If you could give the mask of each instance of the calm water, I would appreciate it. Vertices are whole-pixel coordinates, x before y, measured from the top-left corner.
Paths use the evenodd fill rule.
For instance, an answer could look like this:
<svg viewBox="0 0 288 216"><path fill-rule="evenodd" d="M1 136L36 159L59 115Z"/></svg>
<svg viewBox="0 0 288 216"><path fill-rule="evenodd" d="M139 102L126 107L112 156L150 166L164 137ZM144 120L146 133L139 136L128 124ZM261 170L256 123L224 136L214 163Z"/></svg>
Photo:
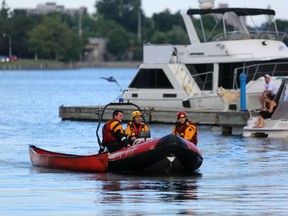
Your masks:
<svg viewBox="0 0 288 216"><path fill-rule="evenodd" d="M62 121L58 116L58 108L62 105L103 105L115 99L119 94L119 88L115 83L111 83L99 78L113 75L118 81L122 88L126 88L130 80L134 75L137 69L83 69L79 70L47 71L0 71L0 215L165 215L287 215L288 209L288 141L279 139L255 138L242 138L240 129L233 130L233 136L223 136L219 127L199 126L199 149L203 152L204 162L196 176L135 176L100 173L78 173L33 167L29 159L28 150L28 145L31 144L54 151L59 151L69 153L84 154L97 151L98 147L95 136L96 123ZM171 131L173 125L159 125L153 124L151 128L153 137L165 135Z"/></svg>

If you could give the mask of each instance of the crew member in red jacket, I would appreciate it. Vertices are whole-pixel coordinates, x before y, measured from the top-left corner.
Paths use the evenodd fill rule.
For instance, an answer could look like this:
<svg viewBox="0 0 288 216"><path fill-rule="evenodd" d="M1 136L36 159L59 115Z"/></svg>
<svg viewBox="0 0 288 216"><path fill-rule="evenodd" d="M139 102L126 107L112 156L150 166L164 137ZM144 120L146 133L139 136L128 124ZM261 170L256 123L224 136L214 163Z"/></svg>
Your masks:
<svg viewBox="0 0 288 216"><path fill-rule="evenodd" d="M113 113L113 119L110 120L103 126L102 131L102 136L103 138L102 145L107 148L110 153L118 150L124 147L126 147L130 146L129 144L122 126L123 114L124 113L120 110L115 110Z"/></svg>
<svg viewBox="0 0 288 216"><path fill-rule="evenodd" d="M177 135L197 145L198 141L197 128L196 124L191 121L192 120L187 119L187 115L185 112L181 111L177 113L177 121L172 133L173 134Z"/></svg>

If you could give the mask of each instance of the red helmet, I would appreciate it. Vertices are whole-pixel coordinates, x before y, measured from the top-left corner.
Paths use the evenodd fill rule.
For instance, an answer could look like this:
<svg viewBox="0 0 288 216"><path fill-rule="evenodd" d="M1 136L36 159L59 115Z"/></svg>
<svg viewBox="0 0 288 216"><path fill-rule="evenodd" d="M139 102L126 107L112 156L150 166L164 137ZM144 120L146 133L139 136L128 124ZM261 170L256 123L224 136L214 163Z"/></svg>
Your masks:
<svg viewBox="0 0 288 216"><path fill-rule="evenodd" d="M188 117L187 116L186 112L181 111L177 113L177 119L185 117L184 118Z"/></svg>

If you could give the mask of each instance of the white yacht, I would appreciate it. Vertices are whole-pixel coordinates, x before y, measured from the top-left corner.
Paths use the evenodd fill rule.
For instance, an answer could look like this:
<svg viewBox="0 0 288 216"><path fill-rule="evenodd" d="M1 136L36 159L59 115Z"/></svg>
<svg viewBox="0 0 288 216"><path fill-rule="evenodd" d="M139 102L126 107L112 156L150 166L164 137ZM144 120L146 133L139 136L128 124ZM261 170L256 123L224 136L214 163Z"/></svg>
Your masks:
<svg viewBox="0 0 288 216"><path fill-rule="evenodd" d="M288 76L288 47L282 42L286 33L278 32L274 17L276 11L269 9L241 8L224 8L212 9L210 4L206 2L206 7L198 9L190 9L180 12L183 18L190 43L185 45L159 44L152 44L148 43L144 45L144 51L143 62L135 76L121 97L125 100L141 106L187 109L224 110L224 105L216 91L219 86L232 90L239 90L240 86L239 75L244 72L247 76L246 83L246 90L249 100L248 109L256 109L261 106L258 100L258 96L264 87L264 74L269 73L279 86L283 77ZM260 27L252 27L245 24L251 24L261 16L266 19Z"/></svg>
<svg viewBox="0 0 288 216"><path fill-rule="evenodd" d="M247 124L248 125L243 128L243 135L244 137L259 136L264 137L283 138L287 138L288 136L288 79L283 79L282 84L279 89L275 97L275 101L276 101L278 105L275 111L270 119L265 119L264 122L264 127L262 128L254 128L252 127L256 124L258 117L259 116L251 116L248 121Z"/></svg>

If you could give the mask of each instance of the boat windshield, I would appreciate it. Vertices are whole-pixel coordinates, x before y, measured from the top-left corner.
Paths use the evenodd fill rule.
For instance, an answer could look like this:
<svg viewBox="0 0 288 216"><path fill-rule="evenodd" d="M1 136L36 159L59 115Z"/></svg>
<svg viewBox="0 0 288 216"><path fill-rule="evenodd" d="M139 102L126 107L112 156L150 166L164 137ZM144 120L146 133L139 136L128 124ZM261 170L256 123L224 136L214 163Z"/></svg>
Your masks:
<svg viewBox="0 0 288 216"><path fill-rule="evenodd" d="M191 9L186 12L191 17L196 32L201 42L220 41L234 40L255 39L278 40L283 40L286 34L282 32L278 32L276 24L274 20L275 11L268 9L258 9L236 8L223 8L219 9Z"/></svg>
<svg viewBox="0 0 288 216"><path fill-rule="evenodd" d="M280 87L278 91L275 99L274 99L277 103L278 105L272 117L271 118L272 120L276 120L283 119L288 120L288 80L286 79L282 81L282 85Z"/></svg>

